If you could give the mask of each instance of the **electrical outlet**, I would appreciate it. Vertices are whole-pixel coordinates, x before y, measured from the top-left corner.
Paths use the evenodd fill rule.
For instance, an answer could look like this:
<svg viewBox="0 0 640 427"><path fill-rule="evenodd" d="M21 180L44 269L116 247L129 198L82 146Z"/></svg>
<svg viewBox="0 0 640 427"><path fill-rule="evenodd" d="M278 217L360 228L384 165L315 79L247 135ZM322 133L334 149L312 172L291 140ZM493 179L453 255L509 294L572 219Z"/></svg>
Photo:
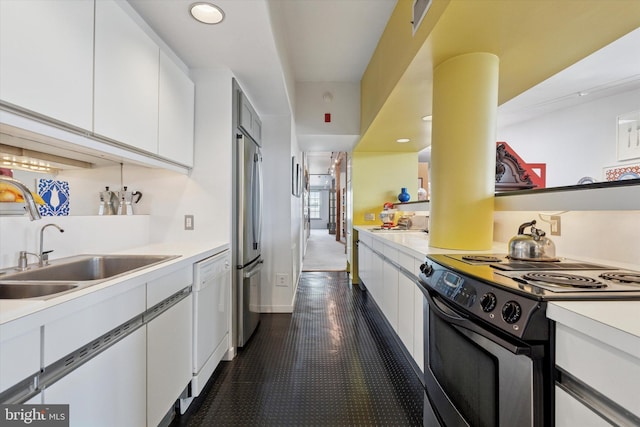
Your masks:
<svg viewBox="0 0 640 427"><path fill-rule="evenodd" d="M184 218L184 229L187 230L194 230L194 215L185 215Z"/></svg>
<svg viewBox="0 0 640 427"><path fill-rule="evenodd" d="M550 217L551 229L551 235L554 236L560 236L561 234L561 217L555 215Z"/></svg>
<svg viewBox="0 0 640 427"><path fill-rule="evenodd" d="M375 214L373 213L365 213L364 217L365 221L375 221Z"/></svg>
<svg viewBox="0 0 640 427"><path fill-rule="evenodd" d="M288 285L288 274L284 273L276 273L276 286L283 287L287 287Z"/></svg>

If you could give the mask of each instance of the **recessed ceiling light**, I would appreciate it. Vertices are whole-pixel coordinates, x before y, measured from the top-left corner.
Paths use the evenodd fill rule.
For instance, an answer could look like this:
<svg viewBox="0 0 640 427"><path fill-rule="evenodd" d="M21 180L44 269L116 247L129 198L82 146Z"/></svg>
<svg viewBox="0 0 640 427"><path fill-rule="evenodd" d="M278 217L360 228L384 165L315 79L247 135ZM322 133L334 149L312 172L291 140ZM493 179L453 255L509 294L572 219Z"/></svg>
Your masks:
<svg viewBox="0 0 640 427"><path fill-rule="evenodd" d="M190 6L190 12L193 17L200 22L207 24L217 24L224 20L225 15L223 11L219 7L209 3L198 2L200 3L195 3Z"/></svg>
<svg viewBox="0 0 640 427"><path fill-rule="evenodd" d="M586 96L589 95L589 92L582 91L580 92L579 92L576 94L580 97Z"/></svg>
<svg viewBox="0 0 640 427"><path fill-rule="evenodd" d="M406 143L410 142L410 139L408 138L399 138L401 139L397 139L396 142L401 143Z"/></svg>
<svg viewBox="0 0 640 427"><path fill-rule="evenodd" d="M427 116L423 116L422 119L424 121L431 121L432 119L432 115L425 115Z"/></svg>

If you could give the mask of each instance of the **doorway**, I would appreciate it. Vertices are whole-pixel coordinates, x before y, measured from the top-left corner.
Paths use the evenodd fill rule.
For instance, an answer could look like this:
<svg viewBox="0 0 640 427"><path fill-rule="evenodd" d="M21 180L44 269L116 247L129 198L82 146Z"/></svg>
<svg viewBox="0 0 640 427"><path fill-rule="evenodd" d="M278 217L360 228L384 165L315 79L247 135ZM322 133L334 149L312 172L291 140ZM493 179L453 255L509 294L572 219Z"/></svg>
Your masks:
<svg viewBox="0 0 640 427"><path fill-rule="evenodd" d="M343 219L346 211L345 189L340 188L346 181L345 176L347 171L341 171L342 159L346 158L346 153L333 152L329 153L306 153L306 157L309 161L309 182L305 205L305 216L309 222L309 232L307 236L306 249L303 261L302 271L346 271L347 267L346 251L345 226Z"/></svg>

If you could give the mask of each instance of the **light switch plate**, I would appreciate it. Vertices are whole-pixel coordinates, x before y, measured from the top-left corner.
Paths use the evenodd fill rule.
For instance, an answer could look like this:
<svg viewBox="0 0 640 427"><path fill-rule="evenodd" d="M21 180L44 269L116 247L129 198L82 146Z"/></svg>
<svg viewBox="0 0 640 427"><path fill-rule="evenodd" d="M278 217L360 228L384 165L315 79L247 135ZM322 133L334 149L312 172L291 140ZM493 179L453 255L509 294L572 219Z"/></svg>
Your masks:
<svg viewBox="0 0 640 427"><path fill-rule="evenodd" d="M194 215L185 215L184 220L184 229L187 230L194 230Z"/></svg>

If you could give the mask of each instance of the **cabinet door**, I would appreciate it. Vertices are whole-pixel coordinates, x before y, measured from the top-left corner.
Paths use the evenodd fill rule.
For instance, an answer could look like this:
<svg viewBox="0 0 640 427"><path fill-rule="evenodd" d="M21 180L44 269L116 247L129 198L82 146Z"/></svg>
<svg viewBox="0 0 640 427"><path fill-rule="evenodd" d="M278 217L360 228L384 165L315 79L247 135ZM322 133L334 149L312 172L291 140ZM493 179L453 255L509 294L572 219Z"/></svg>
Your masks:
<svg viewBox="0 0 640 427"><path fill-rule="evenodd" d="M247 98L240 92L239 113L239 126L255 140L259 143L261 143L261 124L260 119Z"/></svg>
<svg viewBox="0 0 640 427"><path fill-rule="evenodd" d="M37 373L40 369L41 362L40 359L41 350L40 340L40 328L35 328L15 334L13 332L0 327L0 392L5 390L28 377Z"/></svg>
<svg viewBox="0 0 640 427"><path fill-rule="evenodd" d="M415 306L414 301L414 289L416 286L413 281L403 274L401 272L398 276L398 327L397 331L398 335L408 351L413 357L415 348L414 343L414 329L415 325L414 316L414 310Z"/></svg>
<svg viewBox="0 0 640 427"><path fill-rule="evenodd" d="M95 33L95 68L94 129L95 133L154 154L158 153L158 93L159 71L159 48L154 42L118 4L111 0L101 0L96 2Z"/></svg>
<svg viewBox="0 0 640 427"><path fill-rule="evenodd" d="M386 318L393 327L394 331L398 332L398 287L399 273L395 266L394 266L388 262L384 262L383 273L382 308ZM384 247L384 255L397 263L398 251L387 246Z"/></svg>
<svg viewBox="0 0 640 427"><path fill-rule="evenodd" d="M44 404L69 404L70 420L70 427L93 426L97 427L130 426L144 426L146 421L145 403L146 389L146 373L145 369L146 353L146 328L142 327L44 390Z"/></svg>
<svg viewBox="0 0 640 427"><path fill-rule="evenodd" d="M158 154L163 157L188 166L193 166L194 126L194 84L189 78L165 53L160 52L159 97L159 133Z"/></svg>
<svg viewBox="0 0 640 427"><path fill-rule="evenodd" d="M424 296L418 287L414 283L414 337L413 341L414 345L413 356L415 361L422 371L424 372L424 310L423 304Z"/></svg>
<svg viewBox="0 0 640 427"><path fill-rule="evenodd" d="M147 425L156 427L171 408L191 379L192 373L192 295L189 296L149 322L147 328Z"/></svg>
<svg viewBox="0 0 640 427"><path fill-rule="evenodd" d="M92 130L93 41L93 25L94 5L93 1L59 0L54 2L49 0L33 0L29 1L0 1L0 98L4 101L63 122L88 130Z"/></svg>
<svg viewBox="0 0 640 427"><path fill-rule="evenodd" d="M370 280L373 289L372 294L378 306L383 310L382 301L384 297L383 294L384 277L383 279L383 259L376 254L377 253L372 252L371 257L371 280Z"/></svg>
<svg viewBox="0 0 640 427"><path fill-rule="evenodd" d="M364 244L360 243L358 246L358 273L359 281L364 284L367 288L370 286L368 276L369 278L369 259L370 251Z"/></svg>

